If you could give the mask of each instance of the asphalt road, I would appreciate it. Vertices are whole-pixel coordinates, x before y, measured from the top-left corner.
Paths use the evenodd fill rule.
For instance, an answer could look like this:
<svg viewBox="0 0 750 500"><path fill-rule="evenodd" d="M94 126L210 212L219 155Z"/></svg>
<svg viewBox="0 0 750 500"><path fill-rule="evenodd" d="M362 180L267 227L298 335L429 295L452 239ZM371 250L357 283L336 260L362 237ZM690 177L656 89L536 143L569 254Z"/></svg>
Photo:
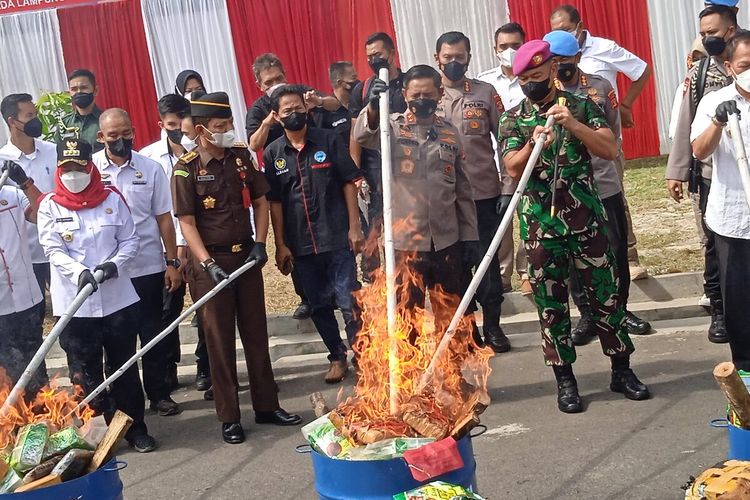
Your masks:
<svg viewBox="0 0 750 500"><path fill-rule="evenodd" d="M707 422L722 415L726 404L710 373L717 362L729 359L728 347L708 344L703 331L681 331L638 338L633 364L639 377L651 387L653 399L635 403L609 391L609 363L596 343L581 349L575 368L587 411L578 415L566 415L557 411L552 371L543 365L539 347L522 348L494 358L490 387L493 404L482 417L490 431L474 440L479 492L488 499L680 499L684 494L680 487L690 478L724 458L727 450L725 431L710 428ZM158 451L143 456L123 448L119 458L129 463L121 474L127 499L316 499L310 456L295 453L294 447L305 442L298 428L281 428L255 425L246 390L241 396L248 440L242 445L224 445L211 403L205 402L198 393L185 387L173 395L185 411L176 417L146 416L152 433L160 443ZM310 376L288 376L280 382L282 404L288 411L302 414L307 422L313 417L307 395L322 388L329 402L335 401L341 387L325 387L321 372Z"/></svg>

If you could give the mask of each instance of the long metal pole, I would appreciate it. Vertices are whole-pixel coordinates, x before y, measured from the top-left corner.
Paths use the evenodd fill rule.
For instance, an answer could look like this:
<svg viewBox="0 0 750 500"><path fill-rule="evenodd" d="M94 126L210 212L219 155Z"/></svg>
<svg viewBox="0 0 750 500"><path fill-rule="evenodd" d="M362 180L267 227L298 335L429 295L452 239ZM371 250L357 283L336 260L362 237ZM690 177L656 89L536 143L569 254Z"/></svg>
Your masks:
<svg viewBox="0 0 750 500"><path fill-rule="evenodd" d="M191 315L203 305L210 300L237 278L244 273L256 265L256 260L245 264L229 275L227 279L223 280L186 310L160 333L145 345L138 351L109 377L90 393L86 397L76 408L71 414L80 409L91 401L119 378L134 364L157 344L173 331L182 321Z"/></svg>
<svg viewBox="0 0 750 500"><path fill-rule="evenodd" d="M734 147L737 157L738 167L741 179L742 185L748 205L750 205L750 168L739 121L739 117L736 113L729 115L729 124Z"/></svg>
<svg viewBox="0 0 750 500"><path fill-rule="evenodd" d="M6 184L10 174L10 169L5 169L0 176L0 189Z"/></svg>
<svg viewBox="0 0 750 500"><path fill-rule="evenodd" d="M76 296L67 310L63 313L33 357L0 408L0 417L5 416L10 409L15 405L19 398L23 393L30 380L45 358L57 339L78 310L87 299L94 291L92 284L87 284ZM103 271L95 271L94 276L97 282L101 282L104 275Z"/></svg>
<svg viewBox="0 0 750 500"><path fill-rule="evenodd" d="M380 95L379 108L379 125L381 144L382 172L383 217L384 252L385 262L386 286L387 327L389 342L389 398L390 414L397 415L399 406L399 370L398 343L396 333L396 308L397 304L395 276L395 253L393 237L392 208L392 194L391 190L392 168L390 116L389 95L391 90L387 90ZM385 68L380 70L379 77L384 82L389 83L389 70Z"/></svg>
<svg viewBox="0 0 750 500"><path fill-rule="evenodd" d="M487 251L477 269L458 307L446 332L437 348L429 365L421 378L416 393L421 392L432 380L436 366L448 348L457 328L473 298L480 283L489 267L491 262L499 247L503 236L510 226L516 209L538 159L542 152L547 136L541 133L537 140L509 205L502 219L499 227ZM555 121L553 117L549 117L545 125L546 129L552 127Z"/></svg>

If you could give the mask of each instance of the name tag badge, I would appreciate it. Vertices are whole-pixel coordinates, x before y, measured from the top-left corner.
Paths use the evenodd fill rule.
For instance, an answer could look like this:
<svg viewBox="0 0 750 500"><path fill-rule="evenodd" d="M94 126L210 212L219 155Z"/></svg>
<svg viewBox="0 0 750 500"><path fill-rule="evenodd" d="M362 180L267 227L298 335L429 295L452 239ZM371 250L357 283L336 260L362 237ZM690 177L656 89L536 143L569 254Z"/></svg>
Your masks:
<svg viewBox="0 0 750 500"><path fill-rule="evenodd" d="M214 175L200 175L198 176L197 177L197 181L200 182L208 182L216 180Z"/></svg>
<svg viewBox="0 0 750 500"><path fill-rule="evenodd" d="M73 222L73 217L60 217L62 218L58 218L54 221L57 223L60 223Z"/></svg>
<svg viewBox="0 0 750 500"><path fill-rule="evenodd" d="M132 183L134 185L146 185L147 183L147 181L145 180L133 180Z"/></svg>
<svg viewBox="0 0 750 500"><path fill-rule="evenodd" d="M110 181L103 180L102 183L104 186L108 186L112 185L112 182Z"/></svg>

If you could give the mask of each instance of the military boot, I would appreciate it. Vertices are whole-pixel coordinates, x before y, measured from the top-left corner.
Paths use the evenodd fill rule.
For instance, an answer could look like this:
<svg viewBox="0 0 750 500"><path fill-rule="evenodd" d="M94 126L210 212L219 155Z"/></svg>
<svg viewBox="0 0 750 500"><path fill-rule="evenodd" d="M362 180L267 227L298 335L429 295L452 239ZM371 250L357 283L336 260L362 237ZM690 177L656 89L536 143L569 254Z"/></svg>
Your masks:
<svg viewBox="0 0 750 500"><path fill-rule="evenodd" d="M501 353L508 352L511 348L510 342L500 326L500 304L483 307L483 329L485 344L492 348L495 353Z"/></svg>
<svg viewBox="0 0 750 500"><path fill-rule="evenodd" d="M578 392L577 383L571 365L552 366L557 383L558 395L558 407L561 412L568 413L578 413L583 411L583 405Z"/></svg>
<svg viewBox="0 0 750 500"><path fill-rule="evenodd" d="M629 360L629 356L613 356L611 359L612 371L610 387L611 391L624 394L628 399L635 400L645 400L650 398L650 393L646 385L641 382L630 368Z"/></svg>
<svg viewBox="0 0 750 500"><path fill-rule="evenodd" d="M711 300L711 322L708 331L708 338L710 342L720 344L729 342L729 337L726 328L725 323L723 302L720 300Z"/></svg>
<svg viewBox="0 0 750 500"><path fill-rule="evenodd" d="M575 346L583 346L588 344L597 336L596 329L596 324L590 307L586 306L584 307L580 307L581 316L576 326L571 333L571 340Z"/></svg>

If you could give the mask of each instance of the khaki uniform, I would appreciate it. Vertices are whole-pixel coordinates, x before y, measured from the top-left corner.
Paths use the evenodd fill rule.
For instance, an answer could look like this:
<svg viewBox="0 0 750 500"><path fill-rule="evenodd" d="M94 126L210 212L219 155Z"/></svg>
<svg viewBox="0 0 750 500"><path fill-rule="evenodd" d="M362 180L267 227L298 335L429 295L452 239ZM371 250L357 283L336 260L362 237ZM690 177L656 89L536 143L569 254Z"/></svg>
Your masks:
<svg viewBox="0 0 750 500"><path fill-rule="evenodd" d="M195 216L198 231L210 255L224 271L229 275L245 263L253 244L249 207L252 200L266 195L270 187L256 168L251 155L244 144L226 150L224 158L216 159L198 150L183 155L175 166L172 183L175 216ZM202 308L201 320L204 327L214 391L217 416L221 422L232 423L240 421L236 364L235 318L244 350L249 376L253 407L256 412L274 411L279 408L277 389L273 376L269 353L263 282L260 268L254 267L238 278ZM203 270L194 255L191 261L195 275L196 298L202 297L215 286L208 273Z"/></svg>

